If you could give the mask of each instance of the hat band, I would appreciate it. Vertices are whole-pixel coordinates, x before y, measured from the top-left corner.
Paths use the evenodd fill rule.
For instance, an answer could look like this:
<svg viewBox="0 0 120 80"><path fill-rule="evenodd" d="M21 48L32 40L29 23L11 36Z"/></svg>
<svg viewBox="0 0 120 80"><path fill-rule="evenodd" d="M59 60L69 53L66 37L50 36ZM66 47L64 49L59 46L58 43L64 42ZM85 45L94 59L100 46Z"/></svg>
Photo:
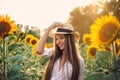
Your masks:
<svg viewBox="0 0 120 80"><path fill-rule="evenodd" d="M57 32L74 32L71 30L65 29L59 28L58 27Z"/></svg>

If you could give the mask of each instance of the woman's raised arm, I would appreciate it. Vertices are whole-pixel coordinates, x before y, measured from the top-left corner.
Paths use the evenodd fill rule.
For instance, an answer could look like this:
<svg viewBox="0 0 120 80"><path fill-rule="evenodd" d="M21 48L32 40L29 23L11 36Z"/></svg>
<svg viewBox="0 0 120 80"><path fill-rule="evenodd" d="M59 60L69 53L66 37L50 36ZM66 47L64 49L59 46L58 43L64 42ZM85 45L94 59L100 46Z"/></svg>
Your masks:
<svg viewBox="0 0 120 80"><path fill-rule="evenodd" d="M62 25L60 22L54 22L51 26L47 28L45 32L41 37L38 42L37 46L36 47L36 53L41 54L44 52L44 46L47 39L50 31L55 28Z"/></svg>

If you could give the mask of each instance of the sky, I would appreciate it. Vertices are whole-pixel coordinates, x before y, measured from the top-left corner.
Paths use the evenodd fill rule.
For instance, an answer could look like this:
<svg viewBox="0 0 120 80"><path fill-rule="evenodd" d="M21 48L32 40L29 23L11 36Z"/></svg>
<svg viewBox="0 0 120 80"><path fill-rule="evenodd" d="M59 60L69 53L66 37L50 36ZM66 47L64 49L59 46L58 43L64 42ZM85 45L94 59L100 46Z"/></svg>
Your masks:
<svg viewBox="0 0 120 80"><path fill-rule="evenodd" d="M25 25L29 25L30 27L32 26L36 26L41 29L44 29L48 27L54 22L60 22L64 23L69 19L69 15L72 10L73 9L79 6L84 6L89 4L90 3L96 3L96 0L0 0L0 14L4 15L8 14L11 18L11 20L14 20L16 24L23 24L25 27Z"/></svg>

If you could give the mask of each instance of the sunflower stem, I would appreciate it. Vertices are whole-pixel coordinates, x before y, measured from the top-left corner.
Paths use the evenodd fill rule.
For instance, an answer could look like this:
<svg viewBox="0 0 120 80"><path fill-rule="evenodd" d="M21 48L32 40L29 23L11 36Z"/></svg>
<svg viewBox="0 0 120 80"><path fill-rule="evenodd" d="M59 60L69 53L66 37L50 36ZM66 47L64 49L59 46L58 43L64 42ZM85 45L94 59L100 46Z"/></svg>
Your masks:
<svg viewBox="0 0 120 80"><path fill-rule="evenodd" d="M113 67L114 71L117 65L116 64L116 51L115 40L114 42L113 40L112 45L113 51L112 49L113 57L113 64L114 66ZM115 71L113 72L115 76L115 80L118 80L117 75L117 71Z"/></svg>
<svg viewBox="0 0 120 80"><path fill-rule="evenodd" d="M6 51L6 47L5 38L3 38L3 54L5 59L4 62L4 68L3 66L4 70L3 68L4 72L4 79L7 80L7 67L6 69L7 65L7 62L6 64L7 58L6 54L7 56Z"/></svg>
<svg viewBox="0 0 120 80"><path fill-rule="evenodd" d="M93 73L95 73L95 57L93 60Z"/></svg>

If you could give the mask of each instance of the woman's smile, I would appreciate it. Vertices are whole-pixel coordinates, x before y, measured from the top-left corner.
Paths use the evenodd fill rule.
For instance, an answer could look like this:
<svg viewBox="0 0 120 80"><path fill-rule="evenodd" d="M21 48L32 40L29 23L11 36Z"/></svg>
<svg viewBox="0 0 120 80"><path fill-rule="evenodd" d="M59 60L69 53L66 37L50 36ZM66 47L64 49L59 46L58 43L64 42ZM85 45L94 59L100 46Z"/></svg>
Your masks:
<svg viewBox="0 0 120 80"><path fill-rule="evenodd" d="M62 34L56 34L55 39L56 44L57 44L60 49L64 49L65 36Z"/></svg>

